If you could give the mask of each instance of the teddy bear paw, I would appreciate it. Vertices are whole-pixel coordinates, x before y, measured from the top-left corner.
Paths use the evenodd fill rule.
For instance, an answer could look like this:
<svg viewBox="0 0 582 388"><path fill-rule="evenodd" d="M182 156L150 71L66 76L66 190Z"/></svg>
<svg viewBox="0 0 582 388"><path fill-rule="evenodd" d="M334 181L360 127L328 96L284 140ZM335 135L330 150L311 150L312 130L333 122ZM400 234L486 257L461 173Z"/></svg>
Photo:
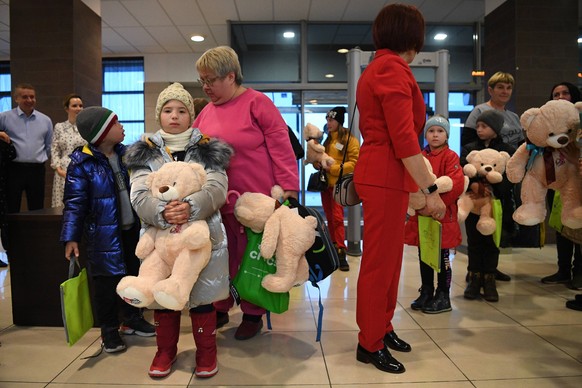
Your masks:
<svg viewBox="0 0 582 388"><path fill-rule="evenodd" d="M512 217L514 221L521 225L528 226L532 226L537 225L545 219L545 209L542 204L541 210L538 206L536 206L529 204L523 204L514 212Z"/></svg>
<svg viewBox="0 0 582 388"><path fill-rule="evenodd" d="M266 275L263 279L261 283L263 287L267 290L271 292L280 293L287 292L293 287L294 283L293 278L291 280L269 274L271 275Z"/></svg>
<svg viewBox="0 0 582 388"><path fill-rule="evenodd" d="M483 235L492 235L494 232L496 228L496 224L494 219L490 218L484 218L486 219L481 218L477 223L476 227L479 232Z"/></svg>
<svg viewBox="0 0 582 388"><path fill-rule="evenodd" d="M572 229L577 229L582 228L582 207L578 207L580 208L575 208L572 212L568 212L567 216L563 211L562 214L562 224Z"/></svg>
<svg viewBox="0 0 582 388"><path fill-rule="evenodd" d="M117 291L118 295L127 303L133 306L138 307L146 307L150 305L154 300L153 295L149 295L141 290L138 289L132 286L123 287L123 284L121 288L118 285Z"/></svg>
<svg viewBox="0 0 582 388"><path fill-rule="evenodd" d="M164 291L158 291L154 293L154 298L156 302L164 308L176 311L182 310L185 306L187 301L183 298L177 297L171 294Z"/></svg>

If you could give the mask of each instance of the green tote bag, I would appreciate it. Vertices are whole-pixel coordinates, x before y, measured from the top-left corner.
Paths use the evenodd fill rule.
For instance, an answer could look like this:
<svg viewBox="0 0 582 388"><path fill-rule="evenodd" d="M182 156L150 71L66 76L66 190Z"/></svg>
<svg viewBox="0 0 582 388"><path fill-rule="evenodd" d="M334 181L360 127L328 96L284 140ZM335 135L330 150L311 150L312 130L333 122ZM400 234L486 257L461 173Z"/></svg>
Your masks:
<svg viewBox="0 0 582 388"><path fill-rule="evenodd" d="M256 233L245 227L248 243L239 270L232 283L236 291L241 298L274 313L282 313L288 310L290 297L289 292L281 293L277 293L271 292L262 287L261 281L265 276L276 272L276 260L272 258L265 260L260 254L260 245L263 233Z"/></svg>
<svg viewBox="0 0 582 388"><path fill-rule="evenodd" d="M80 269L78 276L73 276L75 271L75 264L80 268L78 261L73 255L70 260L69 269L69 278L60 285L61 308L66 340L70 347L74 344L92 327L94 323L86 268Z"/></svg>

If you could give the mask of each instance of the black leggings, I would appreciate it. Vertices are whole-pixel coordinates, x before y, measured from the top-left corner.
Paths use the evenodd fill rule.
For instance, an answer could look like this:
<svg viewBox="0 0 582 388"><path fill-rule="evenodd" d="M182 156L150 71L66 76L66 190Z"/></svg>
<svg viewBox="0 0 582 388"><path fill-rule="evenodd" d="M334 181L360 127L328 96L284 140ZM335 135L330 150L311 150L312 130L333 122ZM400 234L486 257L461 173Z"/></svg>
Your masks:
<svg viewBox="0 0 582 388"><path fill-rule="evenodd" d="M449 249L441 249L440 268L442 269L437 274L437 285L438 289L449 290L451 282L452 274L452 269L450 264L449 255L450 254ZM419 255L420 269L421 279L423 287L430 289L434 287L434 269L420 259L420 248L419 251Z"/></svg>

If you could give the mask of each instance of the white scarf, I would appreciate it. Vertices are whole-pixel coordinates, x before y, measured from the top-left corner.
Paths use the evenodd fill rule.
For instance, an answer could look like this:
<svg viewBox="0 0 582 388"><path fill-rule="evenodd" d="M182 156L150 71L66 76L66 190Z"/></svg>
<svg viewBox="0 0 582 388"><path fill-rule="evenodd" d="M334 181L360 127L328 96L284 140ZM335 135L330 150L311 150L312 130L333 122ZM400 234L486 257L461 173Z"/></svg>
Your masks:
<svg viewBox="0 0 582 388"><path fill-rule="evenodd" d="M177 134L171 134L166 132L162 129L158 130L165 144L169 149L172 153L175 152L184 151L190 140L192 134L193 128L190 128L184 132Z"/></svg>

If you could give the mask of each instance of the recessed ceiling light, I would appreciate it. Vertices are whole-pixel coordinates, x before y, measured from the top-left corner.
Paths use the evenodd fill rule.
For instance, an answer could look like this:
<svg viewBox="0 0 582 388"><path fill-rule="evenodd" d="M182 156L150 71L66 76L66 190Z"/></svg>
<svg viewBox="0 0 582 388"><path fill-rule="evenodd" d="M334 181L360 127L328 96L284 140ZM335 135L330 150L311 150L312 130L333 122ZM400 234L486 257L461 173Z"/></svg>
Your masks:
<svg viewBox="0 0 582 388"><path fill-rule="evenodd" d="M443 33L438 33L434 36L434 40L441 40L441 41L446 39L447 38L447 34Z"/></svg>
<svg viewBox="0 0 582 388"><path fill-rule="evenodd" d="M334 78L335 76L334 74L328 73L330 74L326 74L325 77L328 78Z"/></svg>
<svg viewBox="0 0 582 388"><path fill-rule="evenodd" d="M195 42L201 42L205 40L205 37L201 35L192 35L190 39Z"/></svg>
<svg viewBox="0 0 582 388"><path fill-rule="evenodd" d="M290 39L295 37L295 33L291 31L286 31L288 32L284 32L283 35L284 38Z"/></svg>
<svg viewBox="0 0 582 388"><path fill-rule="evenodd" d="M344 48L339 49L337 51L338 53L343 54L348 53L349 50Z"/></svg>

